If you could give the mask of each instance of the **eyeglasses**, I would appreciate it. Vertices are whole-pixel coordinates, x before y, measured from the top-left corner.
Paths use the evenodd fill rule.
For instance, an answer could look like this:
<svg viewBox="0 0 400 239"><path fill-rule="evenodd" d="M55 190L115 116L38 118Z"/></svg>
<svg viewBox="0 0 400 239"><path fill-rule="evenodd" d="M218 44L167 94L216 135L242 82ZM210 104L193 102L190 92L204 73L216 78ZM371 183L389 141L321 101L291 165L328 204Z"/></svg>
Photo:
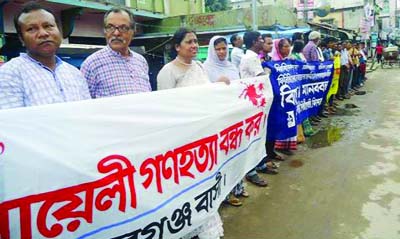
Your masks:
<svg viewBox="0 0 400 239"><path fill-rule="evenodd" d="M118 32L125 33L132 29L131 28L125 25L120 26L109 25L105 26L105 31L108 33L112 33L116 30L120 31Z"/></svg>

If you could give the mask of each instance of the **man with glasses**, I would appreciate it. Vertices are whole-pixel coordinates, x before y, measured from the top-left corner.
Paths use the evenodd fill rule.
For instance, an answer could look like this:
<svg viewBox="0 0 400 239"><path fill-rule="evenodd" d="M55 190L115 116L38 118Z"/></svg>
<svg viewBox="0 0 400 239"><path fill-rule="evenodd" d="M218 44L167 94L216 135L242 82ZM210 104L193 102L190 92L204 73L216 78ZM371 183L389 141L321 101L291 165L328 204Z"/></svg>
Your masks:
<svg viewBox="0 0 400 239"><path fill-rule="evenodd" d="M121 95L152 91L151 90L148 73L149 67L144 57L130 50L129 46L133 38L135 26L133 14L128 9L120 7L115 7L106 12L104 18L104 29L107 45L105 48L94 53L90 56L82 63L81 70L87 80L92 98L97 98Z"/></svg>

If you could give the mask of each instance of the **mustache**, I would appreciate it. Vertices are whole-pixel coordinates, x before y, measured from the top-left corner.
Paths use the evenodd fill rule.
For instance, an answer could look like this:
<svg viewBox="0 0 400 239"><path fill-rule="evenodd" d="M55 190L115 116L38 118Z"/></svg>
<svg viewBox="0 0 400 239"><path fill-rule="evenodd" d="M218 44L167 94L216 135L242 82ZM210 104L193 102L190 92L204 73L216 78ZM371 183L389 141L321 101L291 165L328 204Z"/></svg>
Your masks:
<svg viewBox="0 0 400 239"><path fill-rule="evenodd" d="M112 39L111 37L109 41L110 43L114 41L118 41L122 43L123 43L127 42L123 39L118 37L112 37Z"/></svg>
<svg viewBox="0 0 400 239"><path fill-rule="evenodd" d="M46 40L41 42L37 45L42 45L48 43L53 43L55 42L50 40Z"/></svg>

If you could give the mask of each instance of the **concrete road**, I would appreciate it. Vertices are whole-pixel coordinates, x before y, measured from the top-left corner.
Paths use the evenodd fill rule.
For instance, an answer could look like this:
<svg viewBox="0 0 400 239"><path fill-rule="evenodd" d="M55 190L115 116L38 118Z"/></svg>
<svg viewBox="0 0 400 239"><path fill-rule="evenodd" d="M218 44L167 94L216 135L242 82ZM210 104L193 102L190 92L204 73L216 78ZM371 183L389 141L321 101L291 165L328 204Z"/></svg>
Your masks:
<svg viewBox="0 0 400 239"><path fill-rule="evenodd" d="M224 239L400 239L400 75L400 69L395 67L391 69L379 69L367 75L369 79L361 90L367 91L365 95L354 95L351 99L340 102L341 109L338 115L325 120L320 132L299 148L298 152L280 164L280 173L276 175L261 175L269 181L269 188L257 188L249 183L245 184L251 196L243 201L243 206L238 208L223 205L220 211L224 223L225 235Z"/></svg>

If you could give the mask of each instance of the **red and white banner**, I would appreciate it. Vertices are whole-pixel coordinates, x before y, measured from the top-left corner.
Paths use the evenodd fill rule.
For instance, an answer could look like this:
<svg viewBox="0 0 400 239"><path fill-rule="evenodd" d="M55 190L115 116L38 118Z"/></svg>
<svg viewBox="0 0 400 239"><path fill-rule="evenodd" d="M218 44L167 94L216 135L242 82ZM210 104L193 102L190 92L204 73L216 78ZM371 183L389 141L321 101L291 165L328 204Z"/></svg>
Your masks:
<svg viewBox="0 0 400 239"><path fill-rule="evenodd" d="M237 81L228 86L221 83L124 96L0 111L0 238L69 238L179 238L205 222L216 211L225 197L250 169L254 167L265 154L264 148L266 123L273 96L269 80L265 77Z"/></svg>

